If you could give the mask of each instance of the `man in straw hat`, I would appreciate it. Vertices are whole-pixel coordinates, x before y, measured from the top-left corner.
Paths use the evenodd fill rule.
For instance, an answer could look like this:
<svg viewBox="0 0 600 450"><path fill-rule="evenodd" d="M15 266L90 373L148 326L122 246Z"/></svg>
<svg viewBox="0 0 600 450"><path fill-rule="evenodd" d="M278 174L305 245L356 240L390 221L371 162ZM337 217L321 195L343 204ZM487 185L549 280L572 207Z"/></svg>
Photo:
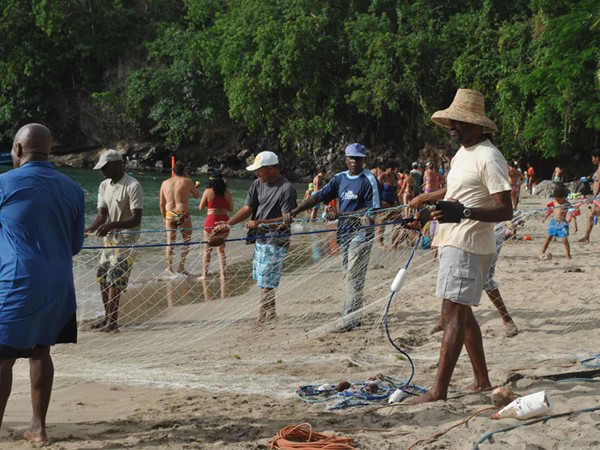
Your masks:
<svg viewBox="0 0 600 450"><path fill-rule="evenodd" d="M427 393L412 399L409 403L424 403L447 398L447 393L452 374L464 343L471 361L474 373L474 383L467 388L476 391L490 388L480 328L472 312L472 307L479 304L485 279L496 251L493 223L512 219L511 187L508 178L507 163L501 153L489 140L487 134L498 131L497 126L485 115L484 98L480 92L460 88L449 108L433 113L432 120L437 124L449 129L451 138L461 146L451 162L446 189L423 194L411 201L410 206L417 208L436 201L436 210L431 213L431 219L440 223L432 245L439 247L439 269L436 295L443 298L442 309L443 335L437 374L432 387Z"/></svg>

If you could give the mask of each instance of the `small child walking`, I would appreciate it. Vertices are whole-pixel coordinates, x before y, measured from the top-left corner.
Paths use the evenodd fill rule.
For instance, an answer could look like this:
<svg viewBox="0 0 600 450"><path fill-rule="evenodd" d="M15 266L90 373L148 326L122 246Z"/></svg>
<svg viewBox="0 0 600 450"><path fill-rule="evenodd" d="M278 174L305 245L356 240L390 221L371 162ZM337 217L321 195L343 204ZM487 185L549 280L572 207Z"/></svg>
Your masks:
<svg viewBox="0 0 600 450"><path fill-rule="evenodd" d="M547 218L552 215L548 229L546 239L544 243L540 257L541 260L546 259L545 253L550 243L554 237L561 238L563 243L567 259L571 259L570 246L568 239L569 233L569 224L566 219L568 211L571 206L567 199L568 189L563 185L559 185L554 188L552 195L553 201L548 203L545 215L542 220L543 224Z"/></svg>

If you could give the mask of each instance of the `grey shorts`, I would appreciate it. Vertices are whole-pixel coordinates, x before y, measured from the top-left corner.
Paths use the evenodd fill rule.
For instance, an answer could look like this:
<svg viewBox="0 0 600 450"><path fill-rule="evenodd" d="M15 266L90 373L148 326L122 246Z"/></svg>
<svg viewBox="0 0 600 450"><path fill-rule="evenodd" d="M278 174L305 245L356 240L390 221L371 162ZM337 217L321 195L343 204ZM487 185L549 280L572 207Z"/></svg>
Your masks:
<svg viewBox="0 0 600 450"><path fill-rule="evenodd" d="M484 255L473 254L457 248L449 246L446 246L439 249L439 268L436 295L444 299L457 303L469 306L477 306L481 299L484 281L493 260L494 254Z"/></svg>

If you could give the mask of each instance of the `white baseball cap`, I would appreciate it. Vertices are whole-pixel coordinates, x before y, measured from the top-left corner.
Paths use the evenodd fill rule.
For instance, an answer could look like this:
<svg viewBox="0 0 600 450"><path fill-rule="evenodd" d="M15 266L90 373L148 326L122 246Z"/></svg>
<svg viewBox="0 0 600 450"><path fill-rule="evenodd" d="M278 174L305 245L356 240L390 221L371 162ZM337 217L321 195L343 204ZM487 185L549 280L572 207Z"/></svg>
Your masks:
<svg viewBox="0 0 600 450"><path fill-rule="evenodd" d="M107 163L115 161L119 161L123 162L123 159L120 153L113 149L109 149L101 155L97 164L93 168L94 170L98 170L103 168Z"/></svg>
<svg viewBox="0 0 600 450"><path fill-rule="evenodd" d="M271 166L279 164L278 156L274 153L269 151L264 151L257 154L252 165L246 167L246 170L251 171L255 171L263 167L267 166Z"/></svg>

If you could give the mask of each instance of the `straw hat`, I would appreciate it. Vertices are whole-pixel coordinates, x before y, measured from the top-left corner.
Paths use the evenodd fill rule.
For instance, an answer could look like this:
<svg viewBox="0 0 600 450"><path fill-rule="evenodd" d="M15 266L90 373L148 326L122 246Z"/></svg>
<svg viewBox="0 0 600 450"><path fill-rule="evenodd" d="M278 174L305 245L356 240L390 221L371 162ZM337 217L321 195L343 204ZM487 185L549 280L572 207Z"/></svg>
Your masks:
<svg viewBox="0 0 600 450"><path fill-rule="evenodd" d="M484 95L480 92L468 89L458 89L454 99L450 107L444 110L436 111L432 116L432 121L437 124L450 129L450 121L453 120L483 126L483 133L493 133L498 131L496 124L486 116L485 112Z"/></svg>

